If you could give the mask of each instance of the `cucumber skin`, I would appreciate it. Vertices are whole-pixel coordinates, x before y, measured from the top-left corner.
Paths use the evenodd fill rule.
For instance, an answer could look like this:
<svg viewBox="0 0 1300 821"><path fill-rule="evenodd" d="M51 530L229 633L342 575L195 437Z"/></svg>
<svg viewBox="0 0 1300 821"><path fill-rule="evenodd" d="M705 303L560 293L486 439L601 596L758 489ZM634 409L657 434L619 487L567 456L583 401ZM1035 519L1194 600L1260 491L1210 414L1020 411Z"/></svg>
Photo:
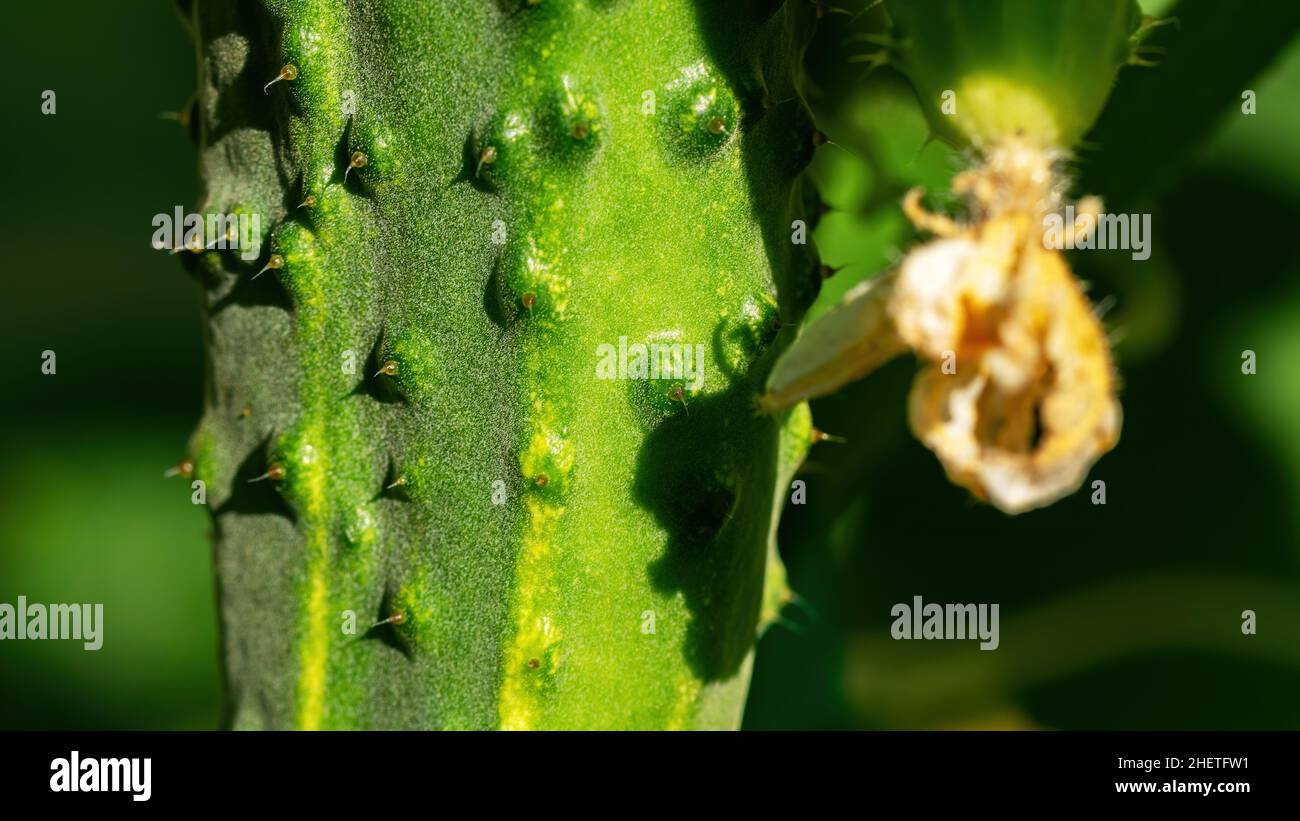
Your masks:
<svg viewBox="0 0 1300 821"><path fill-rule="evenodd" d="M206 211L258 213L267 231L262 258L248 263L229 251L183 254L203 288L209 373L204 416L190 444L196 477L205 481L218 535L216 554L230 725L239 728L698 728L738 726L756 637L787 596L772 536L792 475L813 435L805 406L773 419L753 407L771 363L817 290L816 252L790 239L806 198L799 175L813 152L812 126L792 81L808 14L771 3L637 0L526 4L407 1L346 4L309 2L192 3L188 15L201 58L197 116ZM621 340L705 346L703 388L673 393L671 381L598 379L598 349ZM296 76L262 89L288 63ZM282 263L252 279L275 255Z"/></svg>

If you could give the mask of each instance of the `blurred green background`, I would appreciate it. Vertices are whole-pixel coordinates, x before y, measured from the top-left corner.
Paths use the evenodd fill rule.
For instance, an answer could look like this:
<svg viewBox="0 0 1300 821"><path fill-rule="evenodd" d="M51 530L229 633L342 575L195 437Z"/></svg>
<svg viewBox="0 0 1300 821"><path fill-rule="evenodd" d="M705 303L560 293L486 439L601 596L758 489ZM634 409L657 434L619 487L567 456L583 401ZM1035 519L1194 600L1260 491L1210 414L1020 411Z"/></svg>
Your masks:
<svg viewBox="0 0 1300 821"><path fill-rule="evenodd" d="M1108 211L1153 213L1152 259L1134 264L1125 252L1076 252L1070 261L1104 308L1123 380L1124 436L1090 476L1107 482L1107 505L1094 506L1085 491L1014 520L978 504L945 481L939 462L910 436L903 413L915 362L903 359L813 408L819 426L849 441L817 446L804 471L808 503L786 509L781 544L798 601L761 641L745 724L754 728L958 727L1211 728L1300 727L1300 369L1300 154L1300 48L1293 44L1299 15L1288 3L1195 0L1147 4L1153 14L1173 10L1181 25L1159 31L1160 67L1124 69L1111 104L1075 161L1082 191L1104 196ZM8 399L0 408L0 601L104 602L107 637L102 651L85 653L75 641L0 643L0 728L206 728L220 722L220 675L208 519L184 482L161 475L180 458L200 409L203 372L199 294L174 258L150 248L152 215L197 203L196 152L180 126L158 115L184 106L194 85L194 55L168 2L19 6L7 10L0 119L8 151L3 199L7 246L0 341ZM910 89L893 71L845 61L872 53L870 15L829 15L809 54L810 100L830 144L820 150L812 171L829 209L814 234L826 263L839 267L816 309L899 257L914 239L896 204L911 184L942 191L963 157L930 141ZM890 607L916 595L928 601L1001 603L1001 648L981 653L973 643L890 641ZM1240 613L1258 613L1258 635L1242 636ZM40 374L41 351L57 353L57 375ZM44 89L57 92L57 115L39 113ZM1258 113L1240 113L1240 92L1256 91ZM1245 348L1259 356L1256 376L1240 373Z"/></svg>

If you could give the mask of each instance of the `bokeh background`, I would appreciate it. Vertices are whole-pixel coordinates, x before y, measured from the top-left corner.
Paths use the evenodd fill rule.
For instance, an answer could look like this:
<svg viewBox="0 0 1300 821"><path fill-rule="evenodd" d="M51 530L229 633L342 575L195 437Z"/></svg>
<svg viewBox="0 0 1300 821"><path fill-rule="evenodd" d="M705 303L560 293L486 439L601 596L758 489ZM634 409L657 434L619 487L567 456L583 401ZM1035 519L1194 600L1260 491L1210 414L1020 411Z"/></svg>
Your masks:
<svg viewBox="0 0 1300 821"><path fill-rule="evenodd" d="M1127 728L1272 728L1300 724L1300 306L1300 47L1296 6L1267 0L1143 3L1181 21L1157 32L1159 68L1125 68L1107 110L1075 161L1080 190L1104 196L1108 211L1153 213L1152 259L1134 264L1125 252L1076 252L1070 260L1105 314L1124 380L1122 441L1092 472L1107 483L1107 504L1093 506L1086 491L1014 520L970 500L908 432L903 411L915 364L905 358L813 407L818 426L848 440L818 445L804 471L808 503L787 508L781 548L799 599L760 643L745 726L755 728L997 727ZM0 728L212 728L220 721L220 678L208 519L183 481L162 476L181 456L200 409L203 369L198 291L175 259L150 247L152 215L197 202L196 152L179 124L161 115L184 108L195 82L194 55L168 2L19 4L7 9L0 64L3 87L5 272L0 279L0 351L7 400L0 404L0 601L104 602L109 640L94 654L69 641L0 643ZM912 184L942 191L964 158L928 137L910 88L889 67L869 69L871 16L846 0L819 33L808 58L811 104L831 144L820 150L812 171L828 208L814 235L827 264L838 267L816 309L897 259L914 239L896 204ZM1001 649L983 653L971 642L896 642L889 639L890 607L918 595L927 601L1001 603ZM1245 608L1258 613L1258 635L1244 637L1239 626ZM41 351L57 352L57 375L40 374ZM44 89L57 91L57 114L39 113ZM1256 92L1257 114L1240 113L1242 90ZM1241 353L1257 353L1258 374L1242 375Z"/></svg>

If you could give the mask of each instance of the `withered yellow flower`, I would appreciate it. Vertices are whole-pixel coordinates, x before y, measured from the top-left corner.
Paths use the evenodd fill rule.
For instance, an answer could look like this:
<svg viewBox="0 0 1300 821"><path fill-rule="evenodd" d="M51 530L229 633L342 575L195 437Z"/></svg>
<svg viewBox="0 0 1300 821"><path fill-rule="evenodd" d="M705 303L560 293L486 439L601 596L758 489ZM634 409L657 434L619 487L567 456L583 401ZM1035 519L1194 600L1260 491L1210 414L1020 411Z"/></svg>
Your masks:
<svg viewBox="0 0 1300 821"><path fill-rule="evenodd" d="M1077 489L1094 463L1117 443L1121 422L1114 370L1106 334L1060 252L1044 244L1043 217L1060 209L1063 180L1055 169L1060 157L1031 143L1011 138L989 148L978 166L955 177L953 190L967 199L971 218L961 223L922 208L919 189L908 193L903 209L916 226L937 238L912 250L897 268L852 290L837 307L808 327L777 363L760 404L769 413L830 393L910 348L925 364L914 381L909 402L909 423L916 436L937 455L952 481L1012 515L1049 504ZM1095 216L1101 205L1091 197L1079 203L1079 213Z"/></svg>

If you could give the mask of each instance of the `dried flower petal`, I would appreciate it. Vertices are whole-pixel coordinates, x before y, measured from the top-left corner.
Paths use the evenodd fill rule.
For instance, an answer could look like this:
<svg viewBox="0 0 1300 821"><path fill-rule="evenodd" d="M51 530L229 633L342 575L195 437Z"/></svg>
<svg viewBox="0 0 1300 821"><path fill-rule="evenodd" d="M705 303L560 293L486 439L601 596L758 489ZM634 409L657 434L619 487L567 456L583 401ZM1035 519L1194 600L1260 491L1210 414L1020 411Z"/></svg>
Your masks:
<svg viewBox="0 0 1300 821"><path fill-rule="evenodd" d="M1010 514L1048 505L1077 488L1095 461L1117 443L1121 418L1107 342L1102 328L1059 254L1027 244L1017 279L1017 287L996 330L994 345L982 339L957 354L958 364L973 356L973 367L958 366L956 374L943 374L937 365L928 366L915 381L909 404L909 421L917 437L937 454L951 480Z"/></svg>
<svg viewBox="0 0 1300 821"><path fill-rule="evenodd" d="M847 293L839 304L807 328L777 362L767 384L767 392L760 399L760 407L764 412L773 413L793 406L804 400L829 394L848 383L864 377L882 363L905 351L906 347L895 332L885 310L893 290L894 275L888 274L862 283Z"/></svg>

